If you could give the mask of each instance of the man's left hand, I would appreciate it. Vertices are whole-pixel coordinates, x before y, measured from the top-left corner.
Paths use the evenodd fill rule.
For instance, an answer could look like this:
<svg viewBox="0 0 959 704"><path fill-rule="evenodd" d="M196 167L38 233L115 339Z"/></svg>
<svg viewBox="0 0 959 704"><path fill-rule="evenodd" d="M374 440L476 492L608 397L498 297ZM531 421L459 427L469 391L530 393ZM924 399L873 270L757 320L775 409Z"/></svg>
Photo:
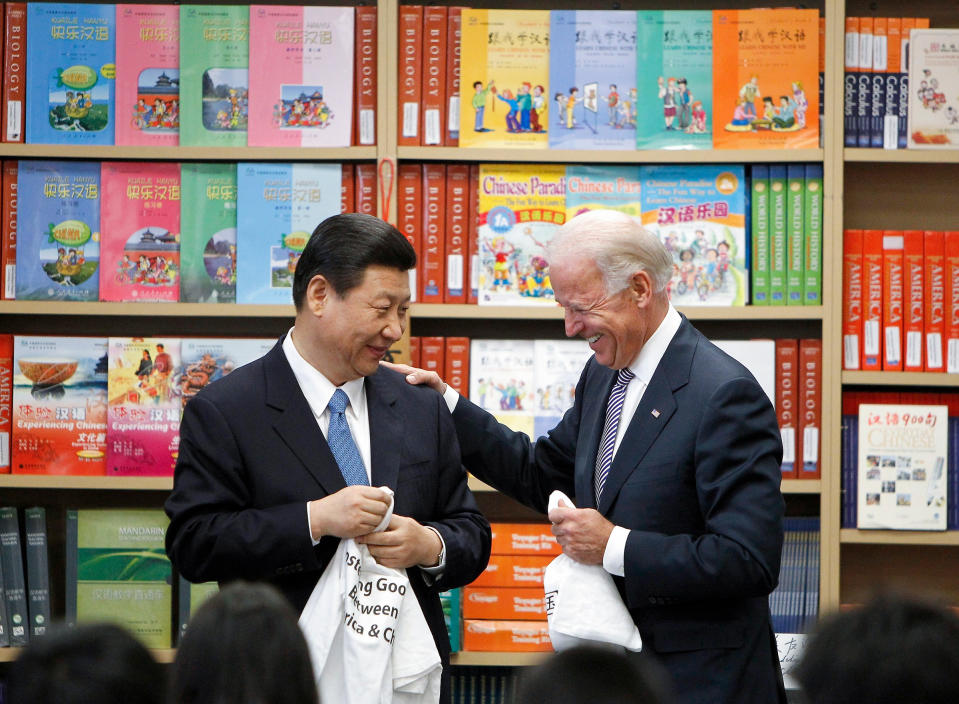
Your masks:
<svg viewBox="0 0 959 704"><path fill-rule="evenodd" d="M401 569L411 567L415 565L434 566L442 546L441 541L434 532L411 518L393 514L388 528L382 532L368 534L355 539L359 543L366 544L376 562L384 566Z"/></svg>
<svg viewBox="0 0 959 704"><path fill-rule="evenodd" d="M549 511L548 517L553 524L551 530L566 555L580 563L602 565L606 546L614 525L594 509L580 509L560 506Z"/></svg>

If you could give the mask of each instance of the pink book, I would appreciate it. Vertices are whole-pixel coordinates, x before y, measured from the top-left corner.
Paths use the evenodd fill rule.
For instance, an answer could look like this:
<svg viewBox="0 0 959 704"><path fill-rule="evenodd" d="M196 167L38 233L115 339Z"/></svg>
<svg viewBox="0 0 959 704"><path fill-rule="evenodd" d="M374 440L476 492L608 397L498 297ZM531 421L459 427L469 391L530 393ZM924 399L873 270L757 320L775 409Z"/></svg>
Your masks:
<svg viewBox="0 0 959 704"><path fill-rule="evenodd" d="M107 448L107 475L124 475L172 476L178 452L181 401L176 391L180 370L180 338L146 338L110 337L109 345Z"/></svg>
<svg viewBox="0 0 959 704"><path fill-rule="evenodd" d="M354 12L353 7L316 7L251 5L250 12L249 63L250 67L248 145L253 146L292 146L341 147L350 146L353 108Z"/></svg>
<svg viewBox="0 0 959 704"><path fill-rule="evenodd" d="M180 263L180 170L179 163L103 162L101 168L102 200L100 258L100 300L126 302L176 302L179 297Z"/></svg>
<svg viewBox="0 0 959 704"><path fill-rule="evenodd" d="M116 5L116 114L115 141L117 145L151 145L174 146L178 144L179 126L179 7L175 5Z"/></svg>

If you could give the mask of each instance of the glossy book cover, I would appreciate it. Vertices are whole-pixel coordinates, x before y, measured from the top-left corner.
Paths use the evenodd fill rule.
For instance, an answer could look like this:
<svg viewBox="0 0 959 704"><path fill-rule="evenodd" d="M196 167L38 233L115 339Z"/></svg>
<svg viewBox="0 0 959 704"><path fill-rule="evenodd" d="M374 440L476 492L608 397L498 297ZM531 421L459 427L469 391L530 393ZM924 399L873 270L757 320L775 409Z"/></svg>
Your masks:
<svg viewBox="0 0 959 704"><path fill-rule="evenodd" d="M632 165L568 165L566 169L566 219L568 220L582 213L598 209L615 210L629 215L641 224L641 190L640 167Z"/></svg>
<svg viewBox="0 0 959 704"><path fill-rule="evenodd" d="M181 263L180 300L184 302L234 303L236 299L236 281L237 251L236 244L237 192L236 163L183 163L181 167L181 237L180 241Z"/></svg>
<svg viewBox="0 0 959 704"><path fill-rule="evenodd" d="M183 407L205 386L226 376L237 368L263 356L278 343L275 338L183 338L181 342L181 364L180 373L176 381L179 396Z"/></svg>

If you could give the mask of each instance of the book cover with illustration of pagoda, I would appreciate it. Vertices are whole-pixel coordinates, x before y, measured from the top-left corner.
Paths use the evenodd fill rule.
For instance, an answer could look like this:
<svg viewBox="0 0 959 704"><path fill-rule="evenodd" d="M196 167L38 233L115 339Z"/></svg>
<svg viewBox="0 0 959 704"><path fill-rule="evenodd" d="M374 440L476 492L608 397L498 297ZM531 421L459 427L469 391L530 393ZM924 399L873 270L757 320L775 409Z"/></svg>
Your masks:
<svg viewBox="0 0 959 704"><path fill-rule="evenodd" d="M183 163L181 167L181 237L180 242L181 264L180 302L234 303L236 299L237 237L237 190L236 163Z"/></svg>

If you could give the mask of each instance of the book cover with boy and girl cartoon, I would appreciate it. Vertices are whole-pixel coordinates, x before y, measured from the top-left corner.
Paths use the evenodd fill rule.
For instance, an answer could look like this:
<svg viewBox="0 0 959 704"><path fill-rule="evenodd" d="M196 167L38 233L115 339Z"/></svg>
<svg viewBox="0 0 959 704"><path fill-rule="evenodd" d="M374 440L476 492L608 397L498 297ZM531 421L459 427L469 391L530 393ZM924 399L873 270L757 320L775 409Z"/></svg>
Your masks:
<svg viewBox="0 0 959 704"><path fill-rule="evenodd" d="M908 129L910 148L956 148L959 144L959 29L912 29L910 47Z"/></svg>

